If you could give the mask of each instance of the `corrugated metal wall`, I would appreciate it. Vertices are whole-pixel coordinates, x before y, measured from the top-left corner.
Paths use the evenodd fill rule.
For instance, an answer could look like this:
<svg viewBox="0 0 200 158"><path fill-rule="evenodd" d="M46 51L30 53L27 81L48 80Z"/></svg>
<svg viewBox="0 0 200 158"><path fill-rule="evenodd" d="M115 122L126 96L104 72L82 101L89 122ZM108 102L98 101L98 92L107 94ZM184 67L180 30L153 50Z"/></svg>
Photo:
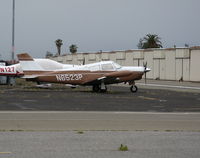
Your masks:
<svg viewBox="0 0 200 158"><path fill-rule="evenodd" d="M51 59L64 63L71 64L82 64L84 59L86 64L91 63L97 62L103 60L111 60L116 62L121 65L132 66L138 66L138 65L142 66L143 62L147 62L149 67L152 71L147 74L147 78L151 79L174 80L192 81L196 81L200 82L200 47L193 47L191 48L179 48L161 49L139 50L117 51L110 52L92 53L85 53L69 54L57 57L52 57Z"/></svg>

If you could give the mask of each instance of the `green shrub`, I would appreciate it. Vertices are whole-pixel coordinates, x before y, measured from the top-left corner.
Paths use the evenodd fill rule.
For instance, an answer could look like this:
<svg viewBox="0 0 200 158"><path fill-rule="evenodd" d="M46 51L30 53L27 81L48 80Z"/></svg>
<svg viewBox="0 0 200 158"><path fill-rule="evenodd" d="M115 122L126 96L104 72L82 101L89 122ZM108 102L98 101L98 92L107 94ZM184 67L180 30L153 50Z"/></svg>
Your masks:
<svg viewBox="0 0 200 158"><path fill-rule="evenodd" d="M78 133L76 134L84 134L84 132L80 130L76 132Z"/></svg>
<svg viewBox="0 0 200 158"><path fill-rule="evenodd" d="M121 144L121 146L117 149L120 151L128 151L128 149L127 145L125 145Z"/></svg>

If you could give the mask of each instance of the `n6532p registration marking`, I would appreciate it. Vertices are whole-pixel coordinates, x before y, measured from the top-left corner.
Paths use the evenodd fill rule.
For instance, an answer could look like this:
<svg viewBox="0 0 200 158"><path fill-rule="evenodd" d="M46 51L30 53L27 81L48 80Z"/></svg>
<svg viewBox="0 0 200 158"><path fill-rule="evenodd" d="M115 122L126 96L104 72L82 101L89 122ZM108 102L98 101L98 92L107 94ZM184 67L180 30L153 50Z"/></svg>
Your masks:
<svg viewBox="0 0 200 158"><path fill-rule="evenodd" d="M70 81L77 80L81 80L83 76L82 74L60 74L56 75L57 82L58 81Z"/></svg>

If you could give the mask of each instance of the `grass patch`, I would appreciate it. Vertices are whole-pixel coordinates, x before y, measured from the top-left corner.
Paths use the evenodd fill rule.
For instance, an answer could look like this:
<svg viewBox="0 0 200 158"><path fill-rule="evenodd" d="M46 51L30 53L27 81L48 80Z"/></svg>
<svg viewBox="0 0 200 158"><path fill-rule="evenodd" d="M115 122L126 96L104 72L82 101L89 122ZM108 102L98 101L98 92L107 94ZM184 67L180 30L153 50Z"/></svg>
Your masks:
<svg viewBox="0 0 200 158"><path fill-rule="evenodd" d="M124 145L122 143L118 149L120 151L128 151L128 149L127 145Z"/></svg>
<svg viewBox="0 0 200 158"><path fill-rule="evenodd" d="M84 134L84 132L80 130L76 132L78 133L76 134Z"/></svg>

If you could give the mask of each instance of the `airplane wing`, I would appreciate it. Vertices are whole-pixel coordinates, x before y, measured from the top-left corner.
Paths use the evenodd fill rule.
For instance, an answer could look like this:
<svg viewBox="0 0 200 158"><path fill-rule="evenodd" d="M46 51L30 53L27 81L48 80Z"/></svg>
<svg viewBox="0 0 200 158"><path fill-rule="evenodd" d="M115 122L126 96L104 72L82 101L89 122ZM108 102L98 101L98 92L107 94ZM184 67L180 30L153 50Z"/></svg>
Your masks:
<svg viewBox="0 0 200 158"><path fill-rule="evenodd" d="M87 84L85 85L90 84L101 84L102 81L106 82L104 83L109 83L109 82L111 83L117 80L119 80L120 77L122 77L130 75L132 73L129 71L116 71L118 72L113 72L107 73L100 77L94 79L88 80L83 84Z"/></svg>
<svg viewBox="0 0 200 158"><path fill-rule="evenodd" d="M122 77L126 76L131 75L131 72L129 71L115 71L117 72L112 72L107 74L106 77Z"/></svg>

